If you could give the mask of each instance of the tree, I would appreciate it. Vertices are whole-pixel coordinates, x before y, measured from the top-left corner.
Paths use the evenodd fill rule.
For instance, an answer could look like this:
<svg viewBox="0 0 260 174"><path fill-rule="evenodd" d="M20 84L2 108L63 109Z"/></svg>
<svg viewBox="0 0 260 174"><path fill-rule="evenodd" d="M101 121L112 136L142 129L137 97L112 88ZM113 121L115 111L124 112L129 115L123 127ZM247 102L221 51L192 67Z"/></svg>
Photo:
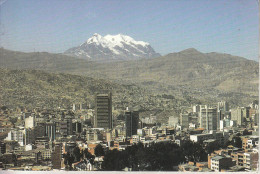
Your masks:
<svg viewBox="0 0 260 174"><path fill-rule="evenodd" d="M1 109L2 110L4 111L8 109L7 106L2 106Z"/></svg>
<svg viewBox="0 0 260 174"><path fill-rule="evenodd" d="M65 164L67 169L72 170L72 164L74 161L74 159L73 155L68 152L67 154L64 154L64 164Z"/></svg>
<svg viewBox="0 0 260 174"><path fill-rule="evenodd" d="M207 157L207 155L202 146L203 145L199 143L193 142L189 140L189 141L184 142L181 146L181 151L182 151L184 156L186 160L186 162L191 161L195 162L198 161L206 161Z"/></svg>
<svg viewBox="0 0 260 174"><path fill-rule="evenodd" d="M94 153L95 151L95 155L98 157L103 156L105 155L104 150L101 144L98 144L95 148Z"/></svg>
<svg viewBox="0 0 260 174"><path fill-rule="evenodd" d="M120 156L121 152L120 152L116 149L112 150L110 150L105 154L104 159L104 160L101 166L102 170L109 171L120 171L124 168L126 168L124 167L126 166L122 165L122 162Z"/></svg>
<svg viewBox="0 0 260 174"><path fill-rule="evenodd" d="M231 142L232 145L239 148L242 148L242 141L240 137L233 137L232 141Z"/></svg>
<svg viewBox="0 0 260 174"><path fill-rule="evenodd" d="M82 153L81 155L80 150L78 146L76 146L73 150L73 155L75 159L76 162L80 161L80 159L82 156L81 157Z"/></svg>
<svg viewBox="0 0 260 174"><path fill-rule="evenodd" d="M16 117L9 117L9 120L13 126L14 127L15 127L15 123L16 123L18 118Z"/></svg>
<svg viewBox="0 0 260 174"><path fill-rule="evenodd" d="M207 154L209 154L215 151L215 150L219 150L220 148L220 146L218 142L215 141L210 143L206 146L205 150Z"/></svg>
<svg viewBox="0 0 260 174"><path fill-rule="evenodd" d="M82 152L84 160L86 158L91 164L95 164L94 163L95 156L91 154L88 150L89 149L86 149Z"/></svg>
<svg viewBox="0 0 260 174"><path fill-rule="evenodd" d="M126 167L130 167L134 171L171 171L175 170L173 166L177 166L181 163L186 161L185 158L184 153L182 149L186 150L192 146L193 146L194 150L190 152L191 158L195 159L194 161L198 160L198 159L202 161L207 156L202 147L199 143L194 143L189 141L187 144L187 149L179 147L177 144L168 142L169 143L153 143L148 146L145 146L141 143L127 147L124 151L119 151L115 149L111 151L106 152L102 166L102 170L111 171L120 171ZM200 156L203 151L202 158Z"/></svg>
<svg viewBox="0 0 260 174"><path fill-rule="evenodd" d="M244 137L246 135L252 135L252 132L249 132L246 128L243 132Z"/></svg>

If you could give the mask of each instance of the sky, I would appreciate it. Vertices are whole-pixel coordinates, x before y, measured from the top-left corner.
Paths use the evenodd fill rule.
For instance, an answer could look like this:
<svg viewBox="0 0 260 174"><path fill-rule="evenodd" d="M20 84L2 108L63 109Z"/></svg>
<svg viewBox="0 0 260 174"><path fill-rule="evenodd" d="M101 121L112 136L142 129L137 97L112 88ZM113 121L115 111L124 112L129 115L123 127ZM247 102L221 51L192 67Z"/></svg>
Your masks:
<svg viewBox="0 0 260 174"><path fill-rule="evenodd" d="M78 46L84 42L95 33L104 36L108 34L122 34L130 36L136 40L148 42L153 47L155 51L163 55L170 53L177 52L189 48L194 48L202 52L217 52L230 54L240 56L254 60L258 60L259 21L258 6L258 0L149 0L76 0L0 0L0 47L12 50L28 52L39 51L43 51L55 53L61 53L72 47Z"/></svg>

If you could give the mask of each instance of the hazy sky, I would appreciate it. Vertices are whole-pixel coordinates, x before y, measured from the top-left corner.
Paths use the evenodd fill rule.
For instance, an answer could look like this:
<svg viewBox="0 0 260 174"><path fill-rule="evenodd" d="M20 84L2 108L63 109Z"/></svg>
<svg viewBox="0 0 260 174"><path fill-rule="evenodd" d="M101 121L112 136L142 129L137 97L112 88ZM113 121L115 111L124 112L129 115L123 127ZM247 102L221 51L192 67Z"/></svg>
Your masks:
<svg viewBox="0 0 260 174"><path fill-rule="evenodd" d="M257 0L215 0L130 0L58 0L0 0L0 46L8 49L28 52L33 51L62 52L69 48L79 45L84 42L95 33L99 33L103 36L107 34L117 34L119 33L131 36L136 40L141 40L150 43L155 50L163 55L168 53L177 52L187 48L193 47L202 52L219 52L232 54L256 60L258 59L258 46L259 32L258 5Z"/></svg>

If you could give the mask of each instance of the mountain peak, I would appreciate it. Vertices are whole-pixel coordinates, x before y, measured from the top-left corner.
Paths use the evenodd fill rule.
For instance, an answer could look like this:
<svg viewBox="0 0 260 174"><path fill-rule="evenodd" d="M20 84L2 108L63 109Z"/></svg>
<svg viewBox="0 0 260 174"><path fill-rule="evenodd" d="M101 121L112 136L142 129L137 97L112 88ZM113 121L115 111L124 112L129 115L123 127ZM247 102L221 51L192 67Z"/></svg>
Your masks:
<svg viewBox="0 0 260 174"><path fill-rule="evenodd" d="M127 60L145 58L157 57L161 55L157 53L156 53L150 45L149 43L142 41L137 41L132 38L132 37L125 35L122 34L112 35L109 34L103 37L97 33L94 33L86 42L82 44L78 47L72 48L64 52L67 54L74 55L78 57L83 57L81 58L87 57L93 59L91 60L100 59Z"/></svg>
<svg viewBox="0 0 260 174"><path fill-rule="evenodd" d="M93 37L95 37L102 36L97 33L95 33L94 32Z"/></svg>
<svg viewBox="0 0 260 174"><path fill-rule="evenodd" d="M91 38L88 39L86 43L90 44L93 43L99 43L102 38L102 36L97 33L94 33ZM84 42L82 45L85 44Z"/></svg>

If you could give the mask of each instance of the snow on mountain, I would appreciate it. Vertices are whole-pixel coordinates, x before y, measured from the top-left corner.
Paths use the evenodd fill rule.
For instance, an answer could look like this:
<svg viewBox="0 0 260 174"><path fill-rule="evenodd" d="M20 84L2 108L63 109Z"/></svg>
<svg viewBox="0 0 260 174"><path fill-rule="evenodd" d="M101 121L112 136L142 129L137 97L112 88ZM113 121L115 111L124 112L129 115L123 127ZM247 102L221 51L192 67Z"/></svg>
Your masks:
<svg viewBox="0 0 260 174"><path fill-rule="evenodd" d="M149 43L141 41L137 41L132 38L129 36L124 35L120 34L116 35L107 35L103 37L96 33L84 43L77 47L71 48L66 51L65 50L65 54L73 55L79 57L88 59L93 60L130 60L144 58L151 58L160 56L160 54L156 53Z"/></svg>

